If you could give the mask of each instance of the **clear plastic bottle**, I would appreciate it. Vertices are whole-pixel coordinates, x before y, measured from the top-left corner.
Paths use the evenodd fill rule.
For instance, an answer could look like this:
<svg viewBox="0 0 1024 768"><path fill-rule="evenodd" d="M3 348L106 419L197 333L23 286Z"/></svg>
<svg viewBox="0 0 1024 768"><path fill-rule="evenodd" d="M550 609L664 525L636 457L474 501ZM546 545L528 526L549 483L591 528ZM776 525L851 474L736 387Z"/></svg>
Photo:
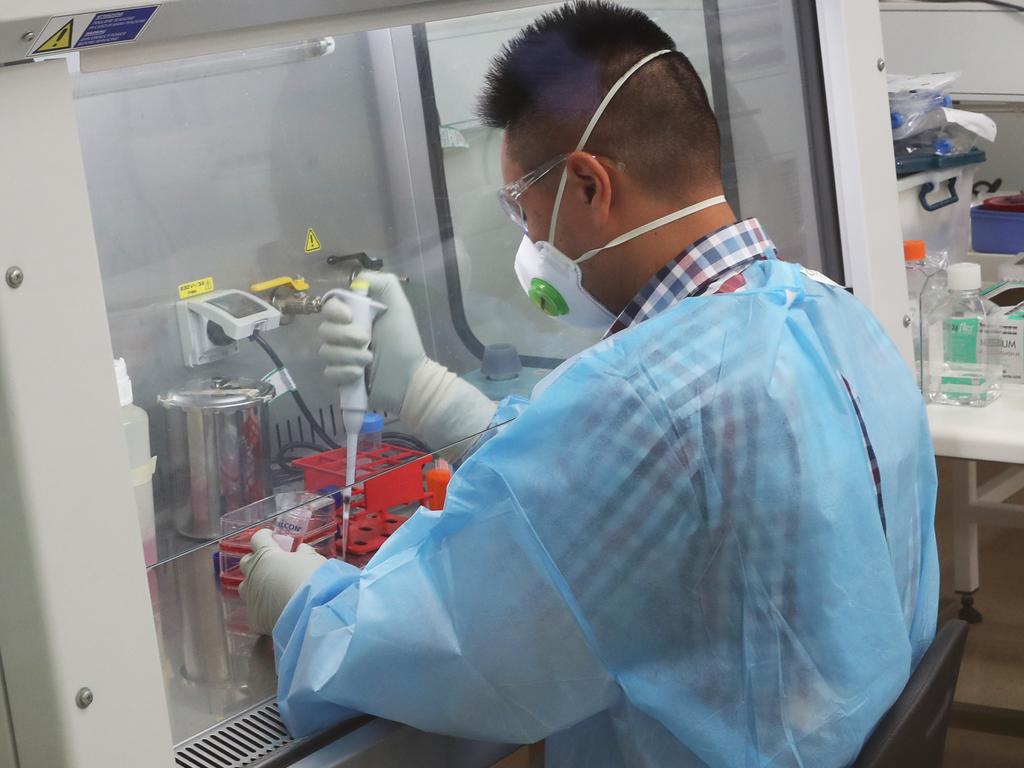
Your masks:
<svg viewBox="0 0 1024 768"><path fill-rule="evenodd" d="M153 487L152 476L156 464L150 452L149 421L146 411L134 404L132 386L124 359L114 359L114 368L121 408L121 421L128 449L130 469L137 514L143 544L146 566L154 564L157 558Z"/></svg>
<svg viewBox="0 0 1024 768"><path fill-rule="evenodd" d="M949 262L948 253L943 250L927 250L924 266L926 279L919 297L919 317L918 338L915 343L920 346L922 358L918 370L923 396L929 398L929 385L927 372L928 360L941 360L941 333L935 336L934 343L938 347L931 349L933 344L931 330L938 315L942 312L949 295L948 288L948 279L946 268Z"/></svg>
<svg viewBox="0 0 1024 768"><path fill-rule="evenodd" d="M908 288L909 312L913 341L915 366L914 367L915 379L920 387L921 379L922 349L921 308L921 299L928 277L925 267L926 249L924 240L904 240L904 251L906 274Z"/></svg>
<svg viewBox="0 0 1024 768"><path fill-rule="evenodd" d="M948 294L946 300L938 307L930 324L927 365L929 400L951 405L984 406L996 399L1000 392L1002 368L997 361L990 360L989 348L985 341L983 325L987 314L986 302L980 297L981 279L980 267L976 264L964 262L950 266L947 272L948 282Z"/></svg>

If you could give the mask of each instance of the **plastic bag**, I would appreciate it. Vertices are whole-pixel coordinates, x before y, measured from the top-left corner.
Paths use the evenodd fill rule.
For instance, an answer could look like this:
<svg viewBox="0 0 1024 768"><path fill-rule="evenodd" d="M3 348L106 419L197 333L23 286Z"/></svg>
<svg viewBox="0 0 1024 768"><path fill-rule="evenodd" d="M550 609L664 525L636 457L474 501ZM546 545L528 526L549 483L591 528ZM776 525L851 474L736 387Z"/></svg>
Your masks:
<svg viewBox="0 0 1024 768"><path fill-rule="evenodd" d="M943 156L967 152L977 146L979 139L994 141L996 134L996 125L993 120L984 114L954 109L942 108L929 113L928 127L908 137L894 140L894 149L896 157L922 153Z"/></svg>
<svg viewBox="0 0 1024 768"><path fill-rule="evenodd" d="M971 132L956 125L949 125L942 128L931 129L915 135L908 138L894 141L894 152L897 157L918 154L929 154L944 156L968 152L975 147L977 137Z"/></svg>
<svg viewBox="0 0 1024 768"><path fill-rule="evenodd" d="M946 122L939 110L953 106L949 93L949 86L960 76L959 71L918 76L890 75L888 81L891 126L894 140L905 139L927 131L941 129Z"/></svg>
<svg viewBox="0 0 1024 768"><path fill-rule="evenodd" d="M995 121L983 113L957 109L943 109L942 113L948 126L957 126L972 133L979 138L992 142L996 141L997 127Z"/></svg>

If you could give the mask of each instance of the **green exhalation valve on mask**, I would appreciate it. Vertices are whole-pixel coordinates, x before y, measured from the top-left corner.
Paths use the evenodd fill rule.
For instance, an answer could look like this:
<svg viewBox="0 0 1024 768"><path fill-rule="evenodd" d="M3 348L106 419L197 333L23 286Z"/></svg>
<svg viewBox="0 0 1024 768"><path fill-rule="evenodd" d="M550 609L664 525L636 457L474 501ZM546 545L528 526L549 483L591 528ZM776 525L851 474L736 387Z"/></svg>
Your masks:
<svg viewBox="0 0 1024 768"><path fill-rule="evenodd" d="M561 293L551 284L540 278L534 278L530 283L529 297L532 303L548 316L556 317L568 314L569 308L567 303Z"/></svg>

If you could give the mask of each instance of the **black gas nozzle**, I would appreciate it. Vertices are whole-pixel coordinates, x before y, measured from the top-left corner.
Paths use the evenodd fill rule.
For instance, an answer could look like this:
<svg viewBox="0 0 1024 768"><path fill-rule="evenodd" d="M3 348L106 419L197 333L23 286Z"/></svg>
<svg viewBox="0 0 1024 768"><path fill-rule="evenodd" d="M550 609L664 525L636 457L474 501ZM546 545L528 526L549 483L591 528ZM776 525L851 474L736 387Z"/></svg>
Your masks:
<svg viewBox="0 0 1024 768"><path fill-rule="evenodd" d="M383 267L383 261L379 258L371 258L364 252L356 252L351 254L341 255L332 255L327 257L327 263L332 266L341 264L352 261L358 262L362 269L380 271Z"/></svg>

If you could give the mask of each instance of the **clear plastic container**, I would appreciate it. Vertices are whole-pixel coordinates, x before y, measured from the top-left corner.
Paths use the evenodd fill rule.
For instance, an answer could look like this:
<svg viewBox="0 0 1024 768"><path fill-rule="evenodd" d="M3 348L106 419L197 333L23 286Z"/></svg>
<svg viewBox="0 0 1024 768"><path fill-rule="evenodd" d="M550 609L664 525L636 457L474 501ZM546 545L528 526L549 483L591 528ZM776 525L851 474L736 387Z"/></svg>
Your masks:
<svg viewBox="0 0 1024 768"><path fill-rule="evenodd" d="M938 306L929 322L927 374L928 380L927 392L930 400L944 404L980 407L987 405L999 396L1002 376L1002 367L990 354L984 331L985 319L988 313L987 303L980 295L981 278L979 265L965 262L951 266L948 271L948 293L946 299Z"/></svg>
<svg viewBox="0 0 1024 768"><path fill-rule="evenodd" d="M155 468L155 460L151 455L149 427L149 419L146 411L134 404L132 386L124 359L114 359L114 370L118 388L121 422L128 450L130 471L138 522L140 529L146 566L153 565L157 560L156 533L152 476Z"/></svg>
<svg viewBox="0 0 1024 768"><path fill-rule="evenodd" d="M239 570L241 559L252 551L246 545L228 549L222 548L219 555L220 581L226 591L236 593L242 580L242 576ZM330 529L325 529L303 543L306 543L323 556L327 558L334 558L336 554L335 542L336 538L336 529L333 525Z"/></svg>
<svg viewBox="0 0 1024 768"><path fill-rule="evenodd" d="M277 494L227 513L221 517L222 535L233 537L244 532L248 534L245 543L254 531L262 527L273 527L276 540L286 549L293 550L303 540L312 534L333 525L334 501L332 497L318 497L312 494L300 492L288 492ZM277 515L273 521L265 522ZM233 543L228 539L227 544Z"/></svg>
<svg viewBox="0 0 1024 768"><path fill-rule="evenodd" d="M237 591L242 579L239 567L242 558L251 552L251 538L260 529L274 530L274 539L285 551L293 551L302 543L307 543L326 557L335 557L334 542L337 530L334 514L335 506L334 499L301 492L288 492L274 495L221 516L222 533L227 537L220 541L218 554L221 585L225 591ZM275 514L280 516L270 520Z"/></svg>

